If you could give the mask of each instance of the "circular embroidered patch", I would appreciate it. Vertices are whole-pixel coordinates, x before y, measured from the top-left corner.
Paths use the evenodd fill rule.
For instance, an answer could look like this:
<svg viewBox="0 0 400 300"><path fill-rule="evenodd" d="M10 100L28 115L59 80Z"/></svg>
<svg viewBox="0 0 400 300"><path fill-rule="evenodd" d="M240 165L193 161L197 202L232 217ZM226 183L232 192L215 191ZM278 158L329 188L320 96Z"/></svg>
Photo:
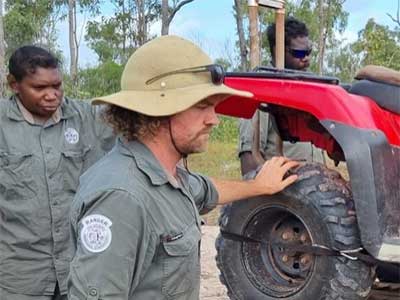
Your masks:
<svg viewBox="0 0 400 300"><path fill-rule="evenodd" d="M85 217L81 220L83 227L80 236L82 244L88 251L95 253L101 252L107 249L111 243L112 237L112 233L110 229L112 222L106 217L102 215L98 214L94 214Z"/></svg>
<svg viewBox="0 0 400 300"><path fill-rule="evenodd" d="M74 144L78 143L79 139L79 133L73 128L67 128L64 134L66 141L70 144Z"/></svg>

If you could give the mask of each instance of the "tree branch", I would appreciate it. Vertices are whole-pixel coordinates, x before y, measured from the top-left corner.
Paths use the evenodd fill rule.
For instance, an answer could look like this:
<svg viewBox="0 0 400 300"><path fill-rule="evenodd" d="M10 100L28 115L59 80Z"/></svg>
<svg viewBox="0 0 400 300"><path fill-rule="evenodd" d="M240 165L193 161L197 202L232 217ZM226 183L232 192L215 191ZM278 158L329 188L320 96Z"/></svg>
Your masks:
<svg viewBox="0 0 400 300"><path fill-rule="evenodd" d="M400 21L398 17L397 19L393 17L390 13L387 13L387 14L393 22L394 22L399 25L400 25Z"/></svg>
<svg viewBox="0 0 400 300"><path fill-rule="evenodd" d="M169 25L172 21L177 12L185 5L194 1L195 0L183 0L185 1L181 1L172 11L168 19L168 23Z"/></svg>
<svg viewBox="0 0 400 300"><path fill-rule="evenodd" d="M394 18L391 14L387 13L387 14L391 19L394 22L399 25L400 25L400 0L398 0L397 14L397 18Z"/></svg>

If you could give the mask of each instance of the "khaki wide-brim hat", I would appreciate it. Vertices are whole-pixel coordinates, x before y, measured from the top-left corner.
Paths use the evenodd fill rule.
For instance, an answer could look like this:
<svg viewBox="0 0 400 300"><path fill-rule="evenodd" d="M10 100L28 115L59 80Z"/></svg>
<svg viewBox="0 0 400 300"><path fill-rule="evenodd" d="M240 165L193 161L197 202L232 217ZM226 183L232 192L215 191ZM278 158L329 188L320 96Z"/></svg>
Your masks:
<svg viewBox="0 0 400 300"><path fill-rule="evenodd" d="M134 52L128 61L124 69L121 80L121 91L114 94L93 99L93 104L111 104L149 116L169 116L185 110L204 99L214 95L232 95L249 98L254 96L249 92L233 89L222 84L216 84L212 83L210 72L179 73L164 76L155 80L150 80L162 74L183 69L213 64L211 60L199 47L184 39L176 36L161 36L147 43Z"/></svg>

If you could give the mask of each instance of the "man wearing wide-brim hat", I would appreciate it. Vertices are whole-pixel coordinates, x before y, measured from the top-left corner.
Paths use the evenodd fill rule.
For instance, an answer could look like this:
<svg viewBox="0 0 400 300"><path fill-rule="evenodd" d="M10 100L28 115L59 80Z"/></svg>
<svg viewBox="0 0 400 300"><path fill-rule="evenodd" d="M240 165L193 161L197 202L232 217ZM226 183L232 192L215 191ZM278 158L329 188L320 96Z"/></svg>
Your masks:
<svg viewBox="0 0 400 300"><path fill-rule="evenodd" d="M205 151L211 128L219 123L214 107L229 96L252 97L250 93L229 88L223 84L223 71L220 66L211 64L210 58L199 48L190 42L176 36L164 36L156 39L139 48L130 58L124 70L121 81L121 92L94 100L94 104L108 104L105 118L121 136L114 149L81 177L80 186L73 204L71 217L74 244L76 253L70 267L69 288L69 299L198 299L200 279L199 252L201 234L199 213L205 213L219 205L248 197L277 193L296 180L295 174L283 179L285 172L298 164L283 158L274 158L265 164L255 179L244 182L220 181L189 172L185 164L187 155ZM179 163L183 158L183 166Z"/></svg>

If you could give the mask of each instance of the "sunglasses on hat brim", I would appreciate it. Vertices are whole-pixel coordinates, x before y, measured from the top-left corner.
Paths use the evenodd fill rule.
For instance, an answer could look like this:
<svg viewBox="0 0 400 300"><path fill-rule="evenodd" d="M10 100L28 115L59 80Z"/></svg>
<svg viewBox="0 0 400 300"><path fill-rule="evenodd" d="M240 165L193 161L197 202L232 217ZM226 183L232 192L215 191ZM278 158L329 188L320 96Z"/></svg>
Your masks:
<svg viewBox="0 0 400 300"><path fill-rule="evenodd" d="M288 48L288 52L294 57L300 59L306 58L305 57L310 55L312 51L312 49L296 49Z"/></svg>
<svg viewBox="0 0 400 300"><path fill-rule="evenodd" d="M193 73L210 72L211 76L211 80L213 84L217 85L221 85L224 82L225 74L224 68L220 65L216 64L209 64L211 65L207 65L187 68L181 69L176 70L160 74L146 81L147 85L165 77L177 74L188 73Z"/></svg>

